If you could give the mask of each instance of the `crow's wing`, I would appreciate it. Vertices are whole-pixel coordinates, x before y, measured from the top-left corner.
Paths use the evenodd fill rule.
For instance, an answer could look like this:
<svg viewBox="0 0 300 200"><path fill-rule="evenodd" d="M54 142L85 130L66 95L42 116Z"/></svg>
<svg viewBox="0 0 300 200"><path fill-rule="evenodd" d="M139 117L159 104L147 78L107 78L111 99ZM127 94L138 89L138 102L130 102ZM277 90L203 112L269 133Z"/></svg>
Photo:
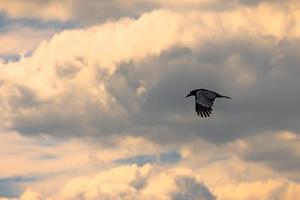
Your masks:
<svg viewBox="0 0 300 200"><path fill-rule="evenodd" d="M212 108L210 107L203 106L200 104L196 103L195 105L196 105L195 109L199 117L199 113L201 116L202 117L209 117L212 111Z"/></svg>
<svg viewBox="0 0 300 200"><path fill-rule="evenodd" d="M211 108L213 105L213 103L217 95L216 94L216 93L209 91L203 90L199 90L196 94L196 103L197 103L205 107Z"/></svg>

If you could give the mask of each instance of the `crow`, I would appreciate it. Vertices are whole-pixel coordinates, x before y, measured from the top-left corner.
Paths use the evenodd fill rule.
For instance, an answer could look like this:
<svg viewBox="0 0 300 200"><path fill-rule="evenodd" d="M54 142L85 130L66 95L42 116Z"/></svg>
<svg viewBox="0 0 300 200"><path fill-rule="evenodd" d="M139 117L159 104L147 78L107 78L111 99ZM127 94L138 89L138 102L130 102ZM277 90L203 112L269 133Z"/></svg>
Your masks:
<svg viewBox="0 0 300 200"><path fill-rule="evenodd" d="M216 98L226 98L231 99L231 97L221 95L213 91L212 91L205 89L195 89L197 90L193 90L185 97L195 96L195 109L198 115L198 117L200 113L201 117L209 117L212 111L212 109L213 103Z"/></svg>

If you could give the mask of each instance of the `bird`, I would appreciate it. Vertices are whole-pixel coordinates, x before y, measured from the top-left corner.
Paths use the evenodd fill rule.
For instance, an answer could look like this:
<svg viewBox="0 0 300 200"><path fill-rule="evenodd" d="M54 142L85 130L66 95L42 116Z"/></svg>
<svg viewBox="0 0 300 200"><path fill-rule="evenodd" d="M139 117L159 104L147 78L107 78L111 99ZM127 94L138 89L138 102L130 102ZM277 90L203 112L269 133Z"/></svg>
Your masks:
<svg viewBox="0 0 300 200"><path fill-rule="evenodd" d="M190 91L190 93L185 97L187 98L191 96L195 96L195 109L198 116L200 115L202 117L210 117L211 114L214 101L217 98L224 98L231 99L231 97L221 95L213 91L205 89L197 89Z"/></svg>

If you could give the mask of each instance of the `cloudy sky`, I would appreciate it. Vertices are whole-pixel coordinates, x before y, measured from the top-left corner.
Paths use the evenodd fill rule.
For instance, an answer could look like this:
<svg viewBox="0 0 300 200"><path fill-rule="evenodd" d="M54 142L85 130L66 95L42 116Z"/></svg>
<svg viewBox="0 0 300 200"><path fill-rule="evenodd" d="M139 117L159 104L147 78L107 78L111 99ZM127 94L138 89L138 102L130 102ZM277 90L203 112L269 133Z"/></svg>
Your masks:
<svg viewBox="0 0 300 200"><path fill-rule="evenodd" d="M32 0L28 1L14 0L0 0L0 196L0 200L94 200L98 199L117 200L267 200L296 200L300 195L300 110L298 106L300 99L300 4L298 0L101 0L82 1L78 0ZM196 88L207 88L232 97L232 100L216 100L211 118L198 118L194 110L194 100L184 98L189 91Z"/></svg>

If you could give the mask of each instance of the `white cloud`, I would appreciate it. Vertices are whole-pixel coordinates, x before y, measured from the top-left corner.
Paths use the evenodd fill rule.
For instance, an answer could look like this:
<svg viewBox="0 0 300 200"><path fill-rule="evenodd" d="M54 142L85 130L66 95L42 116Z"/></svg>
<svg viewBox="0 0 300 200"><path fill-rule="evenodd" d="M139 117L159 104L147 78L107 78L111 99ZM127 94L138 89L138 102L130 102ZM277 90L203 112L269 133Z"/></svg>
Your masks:
<svg viewBox="0 0 300 200"><path fill-rule="evenodd" d="M39 194L33 191L29 190L28 190L24 192L20 198L20 200L36 200L40 199Z"/></svg>

